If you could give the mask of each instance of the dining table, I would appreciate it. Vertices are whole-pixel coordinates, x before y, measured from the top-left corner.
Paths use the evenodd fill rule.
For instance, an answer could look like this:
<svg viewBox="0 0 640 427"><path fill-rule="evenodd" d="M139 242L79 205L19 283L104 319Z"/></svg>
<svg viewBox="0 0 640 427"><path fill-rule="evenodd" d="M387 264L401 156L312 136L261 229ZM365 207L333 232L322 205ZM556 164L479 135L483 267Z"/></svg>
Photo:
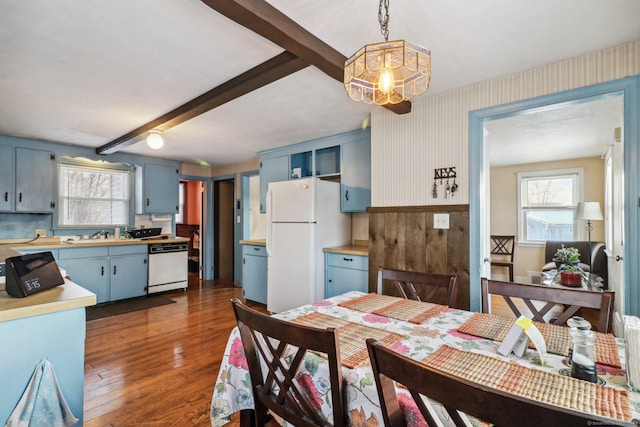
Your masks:
<svg viewBox="0 0 640 427"><path fill-rule="evenodd" d="M640 393L630 390L626 382L624 341L609 334L600 334L596 339L597 384L590 383L570 377L571 368L568 353L568 327L538 324L547 344L547 354L542 354L532 347L528 348L520 358L511 352L506 357L497 350L516 319L481 313L372 293L353 291L273 315L284 320L316 327L333 327L338 330L348 425L359 426L380 426L384 424L373 373L368 357L365 340L371 336L398 353L446 372L456 359L462 370L467 366L476 366L470 377L481 382L499 372L511 372L511 368L520 368L518 377L528 374L528 387L537 388L541 383L571 394L574 389L591 397L576 400L606 400L578 402L577 410L628 422L640 420ZM250 377L239 332L236 326L229 336L213 391L210 410L211 425L215 427L228 423L234 413L254 408ZM316 354L307 354L308 362L302 364L301 372L309 394L330 418L328 368L327 361ZM406 416L414 419L413 426L422 423L412 402L406 389L397 386L400 402ZM532 392L536 399L562 406L564 401L557 402L537 389ZM436 404L435 408L445 424L449 421L446 412ZM485 425L479 421L470 419L473 425Z"/></svg>

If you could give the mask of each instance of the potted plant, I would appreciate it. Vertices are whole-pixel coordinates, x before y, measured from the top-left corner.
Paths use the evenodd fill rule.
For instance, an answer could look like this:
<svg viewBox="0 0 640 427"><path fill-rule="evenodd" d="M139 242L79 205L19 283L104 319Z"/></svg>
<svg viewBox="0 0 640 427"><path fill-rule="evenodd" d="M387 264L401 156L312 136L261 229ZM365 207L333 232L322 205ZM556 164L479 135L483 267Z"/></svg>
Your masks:
<svg viewBox="0 0 640 427"><path fill-rule="evenodd" d="M558 276L560 276L560 284L571 287L582 287L582 280L588 281L587 273L579 266L576 264L562 264L558 270Z"/></svg>
<svg viewBox="0 0 640 427"><path fill-rule="evenodd" d="M585 271L578 265L580 258L580 253L577 248L571 247L566 247L563 246L557 250L553 260L556 264L561 285L572 287L578 287L582 286L582 280L587 279Z"/></svg>
<svg viewBox="0 0 640 427"><path fill-rule="evenodd" d="M558 270L563 264L567 264L578 265L580 258L580 253L577 248L573 247L566 247L563 245L560 246L562 247L557 250L552 260L554 261Z"/></svg>

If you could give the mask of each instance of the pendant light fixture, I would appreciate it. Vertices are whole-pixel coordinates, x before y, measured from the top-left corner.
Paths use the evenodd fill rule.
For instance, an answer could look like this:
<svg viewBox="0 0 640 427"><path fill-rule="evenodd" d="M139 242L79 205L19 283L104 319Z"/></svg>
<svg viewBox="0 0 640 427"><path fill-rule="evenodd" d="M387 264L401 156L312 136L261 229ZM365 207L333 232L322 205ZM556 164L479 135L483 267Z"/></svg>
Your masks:
<svg viewBox="0 0 640 427"><path fill-rule="evenodd" d="M149 147L153 149L159 149L163 147L164 143L164 141L160 131L156 130L150 130L148 135L146 139L146 141Z"/></svg>
<svg viewBox="0 0 640 427"><path fill-rule="evenodd" d="M370 104L384 105L389 103L396 104L410 99L425 92L429 85L431 69L431 55L429 50L414 43L403 40L388 41L389 29L389 0L380 0L378 18L382 34L385 38L384 42L366 45L359 50L345 62L344 79L345 88L350 98Z"/></svg>

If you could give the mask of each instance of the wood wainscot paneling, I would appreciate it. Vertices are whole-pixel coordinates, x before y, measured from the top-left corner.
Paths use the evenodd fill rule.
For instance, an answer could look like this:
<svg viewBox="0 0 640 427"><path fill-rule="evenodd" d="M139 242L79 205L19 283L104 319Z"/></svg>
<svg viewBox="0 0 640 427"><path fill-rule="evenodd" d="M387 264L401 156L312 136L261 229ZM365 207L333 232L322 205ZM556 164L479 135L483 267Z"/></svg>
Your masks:
<svg viewBox="0 0 640 427"><path fill-rule="evenodd" d="M444 274L458 274L459 291L456 308L469 309L469 205L439 205L437 206L373 207L368 208L369 220L369 292L376 292L377 272L379 265L388 268ZM434 229L434 218L435 213L449 213L449 229ZM391 284L385 282L383 292L393 295L395 291ZM444 297L440 302L444 303Z"/></svg>

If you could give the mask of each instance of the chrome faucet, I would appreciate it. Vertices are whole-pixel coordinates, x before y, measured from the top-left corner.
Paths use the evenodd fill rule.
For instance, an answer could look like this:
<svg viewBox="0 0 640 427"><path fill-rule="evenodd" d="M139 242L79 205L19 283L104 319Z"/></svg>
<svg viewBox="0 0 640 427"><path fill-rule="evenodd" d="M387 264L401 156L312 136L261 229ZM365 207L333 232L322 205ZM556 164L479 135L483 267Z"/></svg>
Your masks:
<svg viewBox="0 0 640 427"><path fill-rule="evenodd" d="M98 239L100 235L101 236L105 236L102 238L107 239L108 237L108 232L104 230L96 232L95 233L91 235L89 239Z"/></svg>

